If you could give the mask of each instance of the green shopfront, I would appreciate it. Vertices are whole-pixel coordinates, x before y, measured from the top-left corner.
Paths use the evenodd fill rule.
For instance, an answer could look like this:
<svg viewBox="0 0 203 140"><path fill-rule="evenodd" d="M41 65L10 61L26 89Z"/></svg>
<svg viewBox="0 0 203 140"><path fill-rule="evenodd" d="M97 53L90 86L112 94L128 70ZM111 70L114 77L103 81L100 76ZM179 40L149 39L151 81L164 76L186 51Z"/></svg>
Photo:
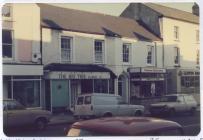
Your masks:
<svg viewBox="0 0 203 140"><path fill-rule="evenodd" d="M73 109L78 95L83 94L99 93L104 94L114 94L114 80L115 76L114 75L109 69L96 65L91 65L71 64L50 64L44 68L45 74L45 105L46 109L51 111L54 112L62 112L66 111L71 110Z"/></svg>

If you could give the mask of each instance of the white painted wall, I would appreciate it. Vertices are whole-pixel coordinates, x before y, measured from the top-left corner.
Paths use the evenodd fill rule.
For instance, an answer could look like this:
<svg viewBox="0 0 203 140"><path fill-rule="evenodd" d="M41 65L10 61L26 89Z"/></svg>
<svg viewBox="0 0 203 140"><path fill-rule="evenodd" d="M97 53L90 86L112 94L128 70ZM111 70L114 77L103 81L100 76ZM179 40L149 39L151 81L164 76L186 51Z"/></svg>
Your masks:
<svg viewBox="0 0 203 140"><path fill-rule="evenodd" d="M162 28L163 26L162 32L163 38L163 42L166 46L172 44L173 44L177 45L180 49L180 53L181 59L180 63L181 67L186 68L194 68L197 66L196 63L196 53L198 49L200 49L199 41L198 43L196 40L196 30L199 30L199 26L200 25L187 22L177 20L164 17L161 21L162 21ZM179 39L177 42L174 38L174 26L178 26L179 28ZM166 54L170 55L165 57L173 56L174 55L168 52L172 50L169 47L169 51L166 51ZM171 62L167 62L169 61L169 58L166 62L167 66L169 67L171 66Z"/></svg>

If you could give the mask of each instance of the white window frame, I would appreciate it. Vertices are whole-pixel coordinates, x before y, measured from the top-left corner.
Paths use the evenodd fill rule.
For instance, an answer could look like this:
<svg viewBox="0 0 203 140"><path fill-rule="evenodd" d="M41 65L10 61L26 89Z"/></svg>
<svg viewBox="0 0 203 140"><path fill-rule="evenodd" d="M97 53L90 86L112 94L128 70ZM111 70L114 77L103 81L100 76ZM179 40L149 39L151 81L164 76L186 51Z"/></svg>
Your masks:
<svg viewBox="0 0 203 140"><path fill-rule="evenodd" d="M122 48L122 62L128 64L130 63L131 59L130 60L131 56L130 54L132 53L130 53L131 51L131 45L132 47L131 43L123 43ZM128 47L128 53L127 51L124 47L124 46L127 47ZM125 61L123 60L128 59L128 61ZM128 58L125 58L126 57Z"/></svg>
<svg viewBox="0 0 203 140"><path fill-rule="evenodd" d="M2 29L2 38L3 36L3 30L7 30L11 32L11 34L12 44L3 43L3 39L2 42L2 52L3 50L3 45L11 45L11 52L12 50L11 55L13 56L9 57L3 57L2 55L4 61L5 60L13 60L15 56L14 53L15 55L14 41L14 34L12 29ZM3 56L3 53L2 54Z"/></svg>
<svg viewBox="0 0 203 140"><path fill-rule="evenodd" d="M60 44L60 59L61 63L71 63L73 60L73 37L66 35L62 35L64 34L60 35L60 40L59 38ZM70 54L70 60L67 59L66 61L63 57L62 59L62 49L63 51L62 44L62 40L61 42L62 38L69 39L70 41L70 49L65 50L70 52L69 56Z"/></svg>
<svg viewBox="0 0 203 140"><path fill-rule="evenodd" d="M147 56L146 61L147 65L153 65L154 59L154 46L147 46ZM149 58L151 58L151 62L149 63L148 59L149 61ZM151 53L151 54L148 53L152 52Z"/></svg>
<svg viewBox="0 0 203 140"><path fill-rule="evenodd" d="M179 65L180 63L180 54L179 53L180 51L178 47L174 47L174 63L175 65Z"/></svg>
<svg viewBox="0 0 203 140"><path fill-rule="evenodd" d="M94 63L99 64L104 64L105 62L104 63L105 59L105 41L100 39L94 39L94 43L93 47L94 45L93 51L94 49ZM100 52L98 50L96 53L95 46L96 48L95 43L96 42L99 41L97 42L102 42L102 47L101 45L102 49ZM102 53L100 54L101 56L100 55L101 59L100 61L96 60L98 59L96 58L99 53Z"/></svg>
<svg viewBox="0 0 203 140"><path fill-rule="evenodd" d="M174 37L175 41L178 41L180 37L180 30L178 26L174 26Z"/></svg>
<svg viewBox="0 0 203 140"><path fill-rule="evenodd" d="M11 19L13 14L12 13L12 6L9 4L5 4L4 6L3 4L2 10L2 19L7 20ZM3 9L6 8L4 7L9 8L9 16L5 16L3 12L4 12Z"/></svg>

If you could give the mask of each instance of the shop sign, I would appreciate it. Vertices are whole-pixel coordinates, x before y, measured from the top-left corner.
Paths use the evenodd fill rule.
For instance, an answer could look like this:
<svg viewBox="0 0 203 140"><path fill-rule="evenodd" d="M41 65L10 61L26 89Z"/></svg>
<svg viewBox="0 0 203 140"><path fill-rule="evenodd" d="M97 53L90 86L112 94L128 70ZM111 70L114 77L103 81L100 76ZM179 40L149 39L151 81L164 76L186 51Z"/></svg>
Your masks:
<svg viewBox="0 0 203 140"><path fill-rule="evenodd" d="M46 78L51 79L110 79L110 74L107 72L50 72Z"/></svg>
<svg viewBox="0 0 203 140"><path fill-rule="evenodd" d="M145 73L164 73L167 71L165 69L157 68L130 68L129 71L131 73L136 73L140 72Z"/></svg>
<svg viewBox="0 0 203 140"><path fill-rule="evenodd" d="M163 81L165 79L163 78L140 78L142 79L138 78L132 78L131 81Z"/></svg>

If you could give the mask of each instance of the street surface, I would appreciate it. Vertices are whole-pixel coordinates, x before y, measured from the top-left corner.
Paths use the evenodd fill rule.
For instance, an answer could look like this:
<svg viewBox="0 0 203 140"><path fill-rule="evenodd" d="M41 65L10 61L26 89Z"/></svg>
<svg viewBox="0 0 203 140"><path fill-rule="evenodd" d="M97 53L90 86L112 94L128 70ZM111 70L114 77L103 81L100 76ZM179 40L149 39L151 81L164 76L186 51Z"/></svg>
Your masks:
<svg viewBox="0 0 203 140"><path fill-rule="evenodd" d="M39 136L44 137L51 137L58 136L62 137L66 135L65 131L64 133L64 128L69 128L71 124L65 123L67 124L63 124L49 125L46 130L42 131L37 131L30 128L20 129L9 131L8 136L26 136L35 137ZM198 134L200 131L200 112L196 112L194 116L189 116L191 115L185 114L177 115L173 117L161 117L164 119L171 120L177 122L182 125L185 133L185 136L193 136L198 135Z"/></svg>

